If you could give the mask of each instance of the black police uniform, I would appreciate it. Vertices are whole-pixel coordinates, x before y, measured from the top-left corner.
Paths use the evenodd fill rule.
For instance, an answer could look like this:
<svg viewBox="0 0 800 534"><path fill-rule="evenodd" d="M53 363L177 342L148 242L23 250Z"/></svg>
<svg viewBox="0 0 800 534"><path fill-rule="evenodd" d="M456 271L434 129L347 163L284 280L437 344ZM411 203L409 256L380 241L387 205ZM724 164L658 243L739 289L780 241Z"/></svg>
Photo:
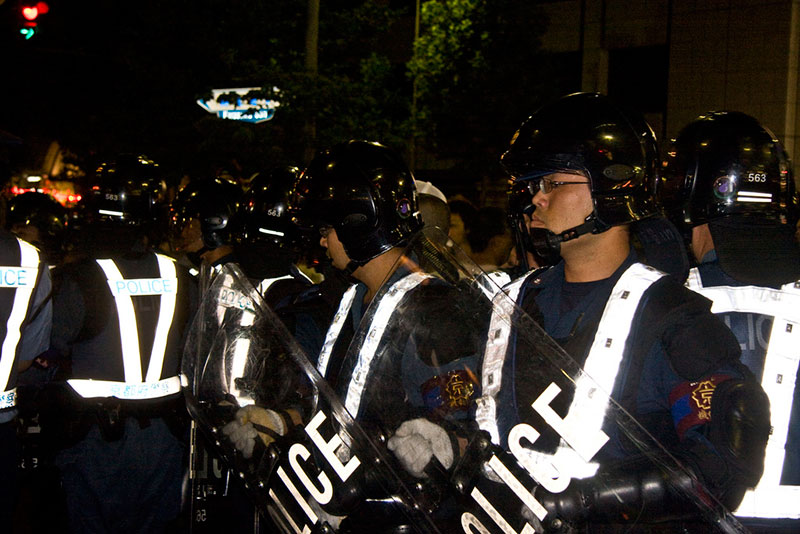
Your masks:
<svg viewBox="0 0 800 534"><path fill-rule="evenodd" d="M87 260L63 266L59 290L54 297L54 324L51 346L70 357L71 371L65 393L66 409L50 414L54 431L60 431L63 448L56 457L67 499L71 530L75 532L159 532L179 513L187 440L184 402L180 392L179 359L183 351L184 331L193 308L193 284L187 272L177 267L171 258L146 252L99 260Z"/></svg>

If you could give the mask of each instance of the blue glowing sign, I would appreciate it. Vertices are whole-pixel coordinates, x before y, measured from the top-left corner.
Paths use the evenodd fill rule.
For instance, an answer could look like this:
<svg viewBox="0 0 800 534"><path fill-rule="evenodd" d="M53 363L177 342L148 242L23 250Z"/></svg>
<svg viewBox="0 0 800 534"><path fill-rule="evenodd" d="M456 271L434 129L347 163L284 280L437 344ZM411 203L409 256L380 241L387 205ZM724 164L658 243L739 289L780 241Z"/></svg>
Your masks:
<svg viewBox="0 0 800 534"><path fill-rule="evenodd" d="M272 119L279 105L279 101L248 96L251 92L261 91L260 87L247 88L213 89L211 99L198 99L197 103L207 111L214 114L223 119L236 120L254 123L261 123Z"/></svg>

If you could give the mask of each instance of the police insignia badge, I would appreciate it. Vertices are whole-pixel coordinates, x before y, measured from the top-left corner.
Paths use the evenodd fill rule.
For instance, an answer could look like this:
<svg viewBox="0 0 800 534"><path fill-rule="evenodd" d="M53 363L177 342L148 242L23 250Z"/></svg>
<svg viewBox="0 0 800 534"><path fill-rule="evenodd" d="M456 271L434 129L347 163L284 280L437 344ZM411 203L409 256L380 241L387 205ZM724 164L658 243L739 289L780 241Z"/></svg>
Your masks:
<svg viewBox="0 0 800 534"><path fill-rule="evenodd" d="M670 395L670 407L673 420L680 439L682 439L687 431L711 420L711 402L715 388L721 383L731 378L731 375L714 375L710 378L697 382L682 382L673 389Z"/></svg>
<svg viewBox="0 0 800 534"><path fill-rule="evenodd" d="M442 415L446 415L461 411L468 411L478 387L478 379L471 370L454 370L442 375L437 375L423 383L420 388L423 399L430 412Z"/></svg>

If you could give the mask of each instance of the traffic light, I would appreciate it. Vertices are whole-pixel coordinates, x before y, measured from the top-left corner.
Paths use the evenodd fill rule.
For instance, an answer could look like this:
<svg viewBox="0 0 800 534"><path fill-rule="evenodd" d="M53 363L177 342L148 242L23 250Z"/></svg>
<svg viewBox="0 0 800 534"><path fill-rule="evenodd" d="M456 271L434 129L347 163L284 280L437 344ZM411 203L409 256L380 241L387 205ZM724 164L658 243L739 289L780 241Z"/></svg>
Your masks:
<svg viewBox="0 0 800 534"><path fill-rule="evenodd" d="M37 32L38 26L38 22L40 15L46 14L49 10L48 4L43 1L35 3L27 2L23 2L20 7L20 12L22 19L22 28L20 28L20 32L26 40L30 39Z"/></svg>

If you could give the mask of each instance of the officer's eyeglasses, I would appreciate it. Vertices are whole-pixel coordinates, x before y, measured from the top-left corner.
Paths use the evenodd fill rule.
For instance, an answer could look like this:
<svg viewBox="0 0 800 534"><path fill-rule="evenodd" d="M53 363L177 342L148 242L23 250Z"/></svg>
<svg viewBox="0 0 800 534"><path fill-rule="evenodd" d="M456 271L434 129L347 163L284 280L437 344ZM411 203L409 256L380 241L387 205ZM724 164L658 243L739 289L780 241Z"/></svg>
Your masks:
<svg viewBox="0 0 800 534"><path fill-rule="evenodd" d="M331 226L324 226L319 228L319 233L322 238L327 238L332 231L333 231L333 227Z"/></svg>
<svg viewBox="0 0 800 534"><path fill-rule="evenodd" d="M528 184L529 191L533 196L538 192L548 194L558 187L565 185L590 184L588 181L557 181L544 177L538 180L535 180Z"/></svg>

